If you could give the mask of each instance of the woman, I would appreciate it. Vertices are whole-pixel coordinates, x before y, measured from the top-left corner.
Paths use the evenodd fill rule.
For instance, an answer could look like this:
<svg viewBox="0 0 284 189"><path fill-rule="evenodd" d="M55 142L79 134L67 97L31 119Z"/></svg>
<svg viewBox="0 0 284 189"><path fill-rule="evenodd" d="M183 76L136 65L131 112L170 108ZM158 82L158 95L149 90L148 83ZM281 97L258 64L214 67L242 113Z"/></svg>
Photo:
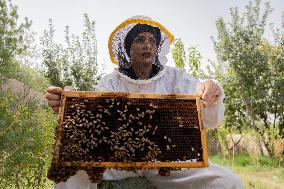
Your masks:
<svg viewBox="0 0 284 189"><path fill-rule="evenodd" d="M160 24L148 18L141 17L130 18L118 26L111 34L109 40L109 51L112 62L119 65L117 70L103 78L101 82L97 85L97 91L121 92L148 93L163 93L165 94L174 93L195 94L200 95L204 102L203 117L203 125L208 128L215 128L223 118L224 114L224 106L223 101L224 95L223 90L214 80L206 80L199 82L191 75L181 69L165 66L167 60L165 56L168 52L173 38L169 31ZM155 187L159 189L170 189L174 188L179 189L199 188L205 189L210 188L223 189L239 189L243 188L240 179L229 170L225 168L210 162L208 168L202 168L182 169L181 171L173 172L171 175L166 177L158 176L157 170L133 171L120 171L113 169L107 169L104 173L104 180L122 180L131 177L144 177ZM55 188L59 189L96 188L96 184L92 183L88 180L87 174L83 171L79 171L75 176L71 177L65 182L57 184ZM49 87L46 96L49 105L57 112L60 104L60 96L62 89L58 87Z"/></svg>

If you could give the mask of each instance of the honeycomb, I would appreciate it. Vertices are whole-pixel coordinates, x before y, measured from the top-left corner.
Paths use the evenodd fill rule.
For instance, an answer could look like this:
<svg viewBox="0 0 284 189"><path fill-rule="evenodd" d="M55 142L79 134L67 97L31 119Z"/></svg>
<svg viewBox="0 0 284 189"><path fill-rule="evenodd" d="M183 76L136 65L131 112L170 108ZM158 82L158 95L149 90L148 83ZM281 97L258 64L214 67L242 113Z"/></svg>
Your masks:
<svg viewBox="0 0 284 189"><path fill-rule="evenodd" d="M201 126L201 109L199 97L188 95L135 94L133 93L110 93L88 92L65 92L62 97L62 105L59 117L59 123L56 131L53 161L49 170L48 177L56 182L65 181L77 171L81 169L86 170L92 182L100 182L105 168L116 168L128 170L136 169L159 168L159 174L165 176L169 175L171 170L176 170L181 168L200 167L208 166L207 151L205 136L205 131Z"/></svg>

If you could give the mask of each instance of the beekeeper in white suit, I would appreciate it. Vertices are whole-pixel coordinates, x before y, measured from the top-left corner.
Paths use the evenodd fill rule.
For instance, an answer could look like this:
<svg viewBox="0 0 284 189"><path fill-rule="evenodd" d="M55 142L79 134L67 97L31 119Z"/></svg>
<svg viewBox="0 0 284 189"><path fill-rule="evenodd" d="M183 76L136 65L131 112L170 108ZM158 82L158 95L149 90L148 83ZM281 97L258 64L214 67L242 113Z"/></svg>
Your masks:
<svg viewBox="0 0 284 189"><path fill-rule="evenodd" d="M167 61L166 55L169 51L170 45L173 41L173 36L165 27L149 18L141 16L128 19L119 25L111 34L109 40L109 51L112 62L118 64L118 68L110 74L104 77L101 82L97 85L96 91L124 92L141 93L157 93L170 94L174 93L195 94L200 95L204 102L203 115L203 123L205 128L215 128L223 118L224 114L224 106L223 102L224 94L223 89L213 80L208 79L200 82L184 70L179 68L169 67L165 65ZM158 176L158 170L130 171L121 171L113 169L107 169L104 173L103 180L121 180L130 177L143 177L149 181L152 185L159 189L243 189L241 179L226 168L209 162L209 167L203 168L182 169L181 171L172 172L170 176ZM93 189L97 188L97 184L90 182L87 175L84 171L78 171L77 174L69 178L66 182L62 182L55 185L55 189ZM46 96L49 106L51 106L55 112L58 112L60 101L60 95L64 89L52 86L48 88Z"/></svg>

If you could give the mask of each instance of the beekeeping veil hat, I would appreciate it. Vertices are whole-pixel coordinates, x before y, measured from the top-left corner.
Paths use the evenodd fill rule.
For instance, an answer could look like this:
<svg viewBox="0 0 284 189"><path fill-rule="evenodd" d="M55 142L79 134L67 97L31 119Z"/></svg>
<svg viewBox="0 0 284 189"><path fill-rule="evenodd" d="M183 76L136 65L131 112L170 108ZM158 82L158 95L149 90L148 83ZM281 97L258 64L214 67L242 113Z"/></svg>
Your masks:
<svg viewBox="0 0 284 189"><path fill-rule="evenodd" d="M144 32L148 32L152 33L155 38L158 52L155 62L153 62L153 72L150 79L154 79L158 77L162 71L165 71L163 65L165 65L167 61L166 55L167 55L170 49L170 46L174 39L173 35L163 26L159 23L155 21L151 20L151 18L144 16L134 16L121 23L120 25L116 27L114 31L110 35L108 44L109 46L109 52L111 60L114 64L118 64L119 68L119 72L125 76L131 79L136 80L138 79L132 74L131 67L130 56L129 58L131 44L136 36L140 33Z"/></svg>

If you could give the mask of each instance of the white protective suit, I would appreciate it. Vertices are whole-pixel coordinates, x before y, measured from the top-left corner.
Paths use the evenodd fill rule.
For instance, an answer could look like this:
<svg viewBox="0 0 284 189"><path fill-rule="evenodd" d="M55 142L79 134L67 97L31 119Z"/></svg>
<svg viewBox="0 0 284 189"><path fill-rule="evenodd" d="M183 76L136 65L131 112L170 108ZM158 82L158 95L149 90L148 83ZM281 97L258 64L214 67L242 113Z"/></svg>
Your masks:
<svg viewBox="0 0 284 189"><path fill-rule="evenodd" d="M106 180L121 180L130 177L143 177L158 189L238 189L244 188L239 177L226 168L209 162L209 167L203 168L182 169L181 171L171 172L171 176L158 176L158 170L139 170L135 172L129 171L121 171L113 169L108 169L104 172L103 179ZM198 89L199 83L194 77L182 69L165 66L164 63L165 58L161 56L159 58L163 66L163 69L153 77L147 80L138 80L132 79L117 70L103 78L101 82L97 86L97 91L121 92L144 93L157 93L170 94L174 93L195 94ZM224 106L223 102L224 94L222 90L222 96L215 104L208 108L203 108L203 123L205 128L213 128L217 127L218 123L223 120L224 114ZM77 174L71 177L66 181L55 185L55 189L97 189L97 184L90 182L87 175L84 171L78 171ZM127 187L121 186L118 188L125 188ZM136 188L134 185L132 188Z"/></svg>

